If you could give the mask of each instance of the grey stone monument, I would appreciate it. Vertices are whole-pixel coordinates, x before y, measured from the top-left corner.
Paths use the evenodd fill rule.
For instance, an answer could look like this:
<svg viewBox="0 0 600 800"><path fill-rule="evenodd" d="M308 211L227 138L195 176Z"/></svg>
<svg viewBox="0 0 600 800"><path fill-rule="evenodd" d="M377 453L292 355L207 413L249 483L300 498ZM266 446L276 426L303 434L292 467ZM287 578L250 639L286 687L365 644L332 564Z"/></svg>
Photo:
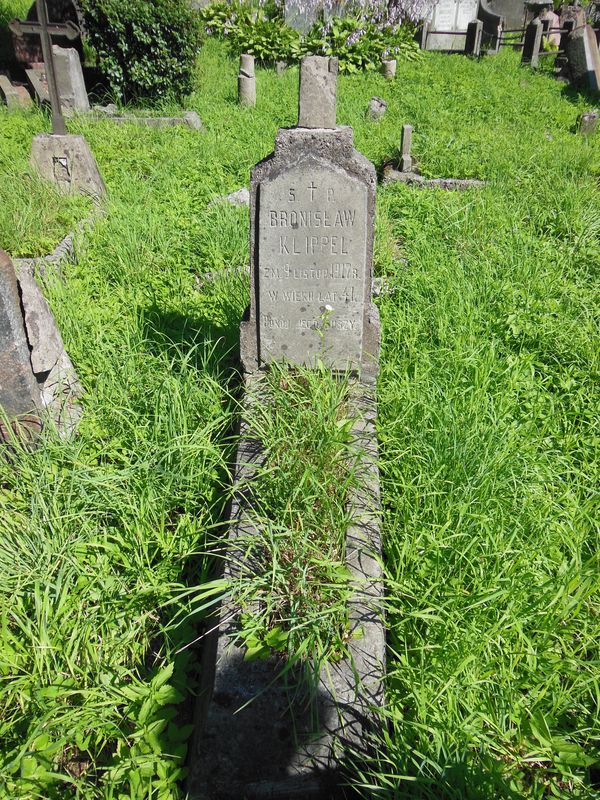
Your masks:
<svg viewBox="0 0 600 800"><path fill-rule="evenodd" d="M276 359L311 365L321 356L332 369L351 369L368 376L376 374L379 331L377 312L371 301L374 208L376 179L373 166L353 148L353 130L335 127L335 78L337 70L336 60L318 56L303 59L300 82L299 128L278 131L275 152L253 170L251 182L251 263L253 286L249 320L242 325L242 359L247 372Z"/></svg>
<svg viewBox="0 0 600 800"><path fill-rule="evenodd" d="M411 155L412 138L413 128L411 125L404 125L402 130L401 149L401 155L400 172L413 172L413 161Z"/></svg>
<svg viewBox="0 0 600 800"><path fill-rule="evenodd" d="M62 24L49 23L45 0L35 0L39 22L24 22L17 20L10 24L12 31L39 35L41 40L47 79L48 91L52 114L52 135L42 134L35 137L32 145L31 162L43 178L52 182L63 192L80 191L97 198L105 194L105 188L93 155L83 136L71 136L67 132L59 91L52 44L52 35L79 36L79 31L72 23Z"/></svg>
<svg viewBox="0 0 600 800"><path fill-rule="evenodd" d="M566 48L567 69L571 80L575 86L587 88L594 92L600 92L600 53L593 28L588 25L581 27L575 27L567 37Z"/></svg>
<svg viewBox="0 0 600 800"><path fill-rule="evenodd" d="M240 55L240 63L238 79L238 96L240 105L251 107L256 106L256 82L255 73L254 56L247 54Z"/></svg>
<svg viewBox="0 0 600 800"><path fill-rule="evenodd" d="M578 129L582 136L587 136L596 132L600 116L598 111L583 112L578 119Z"/></svg>
<svg viewBox="0 0 600 800"><path fill-rule="evenodd" d="M5 415L12 421L22 419L26 425L35 431L40 429L39 414L41 403L40 391L32 371L28 344L22 312L18 283L13 265L7 254L0 250L0 407ZM0 442L8 440L9 434L2 420L0 420Z"/></svg>
<svg viewBox="0 0 600 800"><path fill-rule="evenodd" d="M244 648L236 637L238 609L226 600L211 620L203 651L200 688L195 718L196 732L190 747L188 789L190 800L220 800L246 798L332 798L342 780L340 774L345 755L366 754L368 734L384 701L385 632L381 618L382 594L379 521L379 488L373 381L377 373L380 323L371 296L376 171L371 163L353 148L353 130L335 125L335 63L324 57L309 57L302 61L299 117L304 125L278 132L274 152L252 171L250 204L251 304L241 328L241 353L247 388L257 385L259 372L276 359L310 367L318 357L334 370L354 370L348 405L360 415L353 431L364 457L361 461L361 487L349 501L356 514L347 531L346 559L354 590L347 607L350 629L348 655L323 667L307 682L294 667L284 680L285 657L275 654L264 660L244 660ZM235 579L237 569L252 569L241 553L245 537L256 535L250 512L253 474L265 458L260 445L242 423L234 476L236 490L232 506L225 577ZM261 397L247 395L244 402L248 414Z"/></svg>
<svg viewBox="0 0 600 800"><path fill-rule="evenodd" d="M11 437L10 427L21 435L25 433L29 439L40 431L44 420L52 419L62 434L67 435L73 431L81 412L78 402L81 388L53 316L35 278L32 266L25 262L16 269L7 253L0 249L0 408L11 423L7 426L0 421L0 440L9 441Z"/></svg>
<svg viewBox="0 0 600 800"><path fill-rule="evenodd" d="M80 59L77 51L73 48L63 48L53 44L52 48L58 92L62 113L66 116L70 116L76 112L87 112L91 109L85 85ZM50 96L46 69L44 63L25 70L27 76L33 88L36 95L41 103L50 103Z"/></svg>

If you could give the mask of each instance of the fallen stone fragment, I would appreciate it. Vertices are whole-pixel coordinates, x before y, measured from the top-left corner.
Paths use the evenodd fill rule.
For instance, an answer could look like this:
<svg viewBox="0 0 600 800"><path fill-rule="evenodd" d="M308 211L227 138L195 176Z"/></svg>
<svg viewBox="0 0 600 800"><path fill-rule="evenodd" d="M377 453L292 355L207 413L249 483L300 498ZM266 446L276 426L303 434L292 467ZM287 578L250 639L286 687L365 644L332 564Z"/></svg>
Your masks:
<svg viewBox="0 0 600 800"><path fill-rule="evenodd" d="M466 190L472 188L481 188L487 185L485 181L474 179L438 178L428 179L413 172L401 172L387 165L384 169L383 184L390 183L399 182L424 188L438 188L448 190Z"/></svg>

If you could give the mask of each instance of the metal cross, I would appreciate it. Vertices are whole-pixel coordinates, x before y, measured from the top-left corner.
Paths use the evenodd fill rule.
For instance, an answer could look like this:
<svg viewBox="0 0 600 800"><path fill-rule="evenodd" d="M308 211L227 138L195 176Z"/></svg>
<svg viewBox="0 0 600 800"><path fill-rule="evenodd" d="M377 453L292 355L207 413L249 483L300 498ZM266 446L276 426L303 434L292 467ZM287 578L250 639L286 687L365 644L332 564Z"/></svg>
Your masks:
<svg viewBox="0 0 600 800"><path fill-rule="evenodd" d="M46 0L36 0L36 6L38 21L23 21L16 19L9 24L9 29L18 36L28 34L40 36L52 113L52 130L53 134L63 135L67 133L65 122L62 112L52 48L52 36L63 36L70 40L76 39L80 34L79 28L72 22L60 23L49 23L46 4Z"/></svg>

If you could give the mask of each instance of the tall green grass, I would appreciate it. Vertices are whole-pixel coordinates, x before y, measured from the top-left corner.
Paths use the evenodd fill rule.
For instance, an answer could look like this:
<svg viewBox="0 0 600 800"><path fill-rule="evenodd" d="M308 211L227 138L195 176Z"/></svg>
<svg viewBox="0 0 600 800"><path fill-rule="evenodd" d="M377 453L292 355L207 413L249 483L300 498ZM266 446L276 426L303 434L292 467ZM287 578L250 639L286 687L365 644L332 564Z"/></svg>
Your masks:
<svg viewBox="0 0 600 800"><path fill-rule="evenodd" d="M485 178L486 189L458 194L389 186L378 191L375 272L384 279L379 417L389 631L388 701L374 759L355 780L366 796L441 798L597 797L599 790L598 398L598 309L600 137L584 140L573 131L577 117L592 102L546 75L521 68L514 52L478 61L429 53L420 65L402 64L394 84L377 75L340 76L338 121L354 126L356 145L378 165L396 154L402 123L415 125L414 152L424 175ZM17 468L1 467L0 783L8 797L175 797L185 747L187 690L194 685L194 659L183 646L196 636L192 629L171 627L187 610L184 587L207 576L206 543L226 496L230 400L239 322L248 294L247 280L234 269L248 262L247 211L209 202L247 183L250 167L271 151L276 128L296 123L297 69L280 77L259 69L257 109L236 106L236 65L216 42L208 42L199 57L197 91L188 101L205 122L206 132L145 130L77 119L68 124L89 140L109 188L107 214L79 244L79 263L65 267L65 282L51 281L47 292L86 391L80 436L64 443L50 433L41 451L20 456ZM45 252L87 208L33 185L27 164L30 136L49 124L41 115L0 112L0 192L0 240L14 255ZM369 123L364 112L372 95L384 97L390 108L381 123Z"/></svg>

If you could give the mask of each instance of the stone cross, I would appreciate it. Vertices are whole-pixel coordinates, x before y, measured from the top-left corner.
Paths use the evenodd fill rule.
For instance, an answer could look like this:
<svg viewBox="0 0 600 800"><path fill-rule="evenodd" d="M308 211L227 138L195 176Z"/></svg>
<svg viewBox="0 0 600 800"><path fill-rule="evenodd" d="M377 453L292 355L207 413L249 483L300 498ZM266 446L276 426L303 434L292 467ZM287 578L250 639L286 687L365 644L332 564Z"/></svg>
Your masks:
<svg viewBox="0 0 600 800"><path fill-rule="evenodd" d="M337 59L315 56L302 59L300 82L299 127L279 130L274 153L256 166L252 173L250 198L252 294L249 314L240 331L243 367L249 373L282 358L292 364L314 365L320 359L333 370L350 370L367 382L376 375L379 343L379 321L371 297L376 174L373 165L353 148L353 130L335 125Z"/></svg>
<svg viewBox="0 0 600 800"><path fill-rule="evenodd" d="M52 113L52 129L54 134L63 135L67 133L64 117L62 113L52 46L52 36L64 36L71 41L75 39L81 34L78 28L73 22L59 23L49 23L48 18L46 0L36 0L36 5L38 21L27 21L15 20L10 23L9 28L18 36L25 34L38 35L41 40L43 58L46 70L48 89Z"/></svg>

